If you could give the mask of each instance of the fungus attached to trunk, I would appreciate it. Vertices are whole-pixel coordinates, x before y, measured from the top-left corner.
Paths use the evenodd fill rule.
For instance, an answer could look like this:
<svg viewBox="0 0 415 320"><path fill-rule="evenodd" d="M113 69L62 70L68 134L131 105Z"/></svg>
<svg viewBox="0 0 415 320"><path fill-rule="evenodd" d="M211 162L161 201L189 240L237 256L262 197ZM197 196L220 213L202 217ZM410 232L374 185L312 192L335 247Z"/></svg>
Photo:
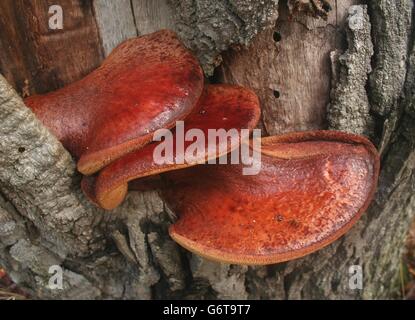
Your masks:
<svg viewBox="0 0 415 320"><path fill-rule="evenodd" d="M91 200L103 208L112 209L119 205L123 200L127 192L129 181L136 179L200 164L228 153L233 148L238 148L241 140L241 129L247 129L251 131L256 125L260 116L260 110L258 98L253 92L243 87L227 85L208 85L204 94L200 100L199 104L184 122L183 132L179 134L177 126L172 138L171 160L163 163L155 161L155 150L161 143L156 142L148 145L141 149L126 155L112 163L100 171L96 177L83 177L82 188ZM228 138L217 140L208 139L210 130L220 130L224 133L233 130L238 141L232 145ZM195 129L200 133L199 137L203 137L203 141L191 135L191 129ZM194 149L189 150L191 145L198 147Z"/></svg>
<svg viewBox="0 0 415 320"><path fill-rule="evenodd" d="M163 30L152 34L128 40L119 45L108 57L100 67L84 78L57 91L43 95L37 95L27 98L25 102L48 128L52 131L68 150L78 159L78 170L85 174L92 174L111 162L129 152L139 149L152 140L153 132L160 128L172 128L176 121L184 119L196 105L203 90L203 73L196 59L181 43L173 31Z"/></svg>
<svg viewBox="0 0 415 320"><path fill-rule="evenodd" d="M376 149L368 140L362 137L334 131L315 131L294 133L262 139L262 169L258 175L243 176L241 165L211 165L199 166L166 174L172 185L164 190L164 196L173 211L178 214L179 220L169 228L173 239L189 250L207 258L223 262L242 264L271 264L298 258L324 247L344 234L359 218L367 208L374 194L377 183L379 167L379 159Z"/></svg>
<svg viewBox="0 0 415 320"><path fill-rule="evenodd" d="M333 131L300 132L265 138L260 142L261 148L247 138L260 118L259 100L253 92L245 88L229 85L209 85L203 91L203 73L196 59L180 42L172 31L164 30L152 34L126 41L116 48L100 67L81 80L49 94L28 97L25 102L78 160L78 170L87 175L82 181L82 189L93 202L104 209L113 209L125 199L130 181L147 177L143 185L157 185L159 181L153 176L163 173L170 186L163 189L165 200L180 218L170 228L170 235L182 246L202 256L224 262L242 264L269 264L295 259L324 247L344 234L359 218L369 205L376 188L379 170L379 156L374 146L364 137ZM258 174L244 175L244 161L235 161L233 150L239 148L241 143L248 148L240 148L262 155L252 157L252 167L261 168ZM203 164L218 157L229 158L224 164ZM164 141L152 142L159 129L164 129ZM167 130L175 126L174 134ZM239 160L246 156L237 153Z"/></svg>

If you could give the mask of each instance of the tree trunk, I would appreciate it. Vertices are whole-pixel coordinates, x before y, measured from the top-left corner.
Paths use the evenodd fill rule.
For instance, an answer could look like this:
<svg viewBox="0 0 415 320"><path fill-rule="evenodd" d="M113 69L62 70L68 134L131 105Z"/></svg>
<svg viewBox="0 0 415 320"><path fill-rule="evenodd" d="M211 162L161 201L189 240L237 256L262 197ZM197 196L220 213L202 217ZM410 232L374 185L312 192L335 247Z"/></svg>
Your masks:
<svg viewBox="0 0 415 320"><path fill-rule="evenodd" d="M70 0L52 1L63 8L64 30L48 30L49 1L6 0L0 2L0 73L0 107L0 263L15 281L35 298L145 299L158 298L312 299L355 298L392 298L397 292L403 245L415 209L415 56L412 0L328 1L332 8L326 21L312 16L325 15L323 1L312 0L317 6L306 6L307 1L201 0L98 0L92 1ZM253 267L213 263L179 248L169 237L166 229L174 217L156 192L130 192L124 204L112 212L97 209L86 200L79 188L80 178L70 155L25 106L20 97L55 89L80 78L96 67L115 45L127 38L154 31L162 28L174 29L199 58L210 80L242 84L255 90L261 101L263 135L290 131L323 128L337 129L367 135L377 144L382 155L382 169L378 191L370 209L349 233L328 247L301 259L271 266ZM53 289L49 286L50 268L54 264L63 268L63 289ZM363 272L363 288L350 287L350 267L359 265Z"/></svg>

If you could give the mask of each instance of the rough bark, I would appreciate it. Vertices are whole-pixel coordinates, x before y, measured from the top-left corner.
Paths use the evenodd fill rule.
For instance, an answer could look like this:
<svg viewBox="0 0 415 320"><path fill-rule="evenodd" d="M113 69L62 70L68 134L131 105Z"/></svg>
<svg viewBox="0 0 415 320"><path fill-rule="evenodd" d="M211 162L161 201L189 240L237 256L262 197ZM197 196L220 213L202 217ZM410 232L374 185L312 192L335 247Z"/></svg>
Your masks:
<svg viewBox="0 0 415 320"><path fill-rule="evenodd" d="M251 84L262 100L264 125L269 133L326 126L324 109L329 102L329 123L332 128L372 134L383 151L380 186L372 207L347 235L321 251L296 261L265 267L253 267L219 264L202 259L183 250L168 238L166 228L175 218L156 192L131 192L123 205L114 212L104 212L91 206L79 190L79 178L73 160L63 147L38 121L7 82L0 77L0 247L0 262L10 273L13 279L37 298L232 298L243 299L324 298L389 298L395 293L402 245L415 208L414 188L415 146L415 54L412 23L413 3L409 0L371 0L367 12L364 6L344 10L343 1L331 1L334 13L329 14L327 22L310 18L287 19L298 1L291 1L281 12L275 28L262 31L249 48L226 54L221 74L227 81ZM277 0L260 2L248 0L220 1L210 8L204 0L173 2L178 12L167 18L164 9L154 10L150 1L101 1L94 1L94 10L105 53L125 38L173 23L189 46L195 49L209 74L218 61L218 55L232 45L248 43L265 27L273 27L277 18ZM318 48L320 43L326 46L317 57L317 63L310 67L313 76L306 77L306 93L296 95L296 88L285 63L290 60L293 66L298 56L306 61L298 60L297 70L304 70L310 56L309 48ZM56 263L64 268L64 290L48 289L49 267ZM364 272L364 290L352 290L348 287L350 265L361 265ZM274 31L281 31L282 37L277 46L283 47L286 34L298 49L280 48L275 53ZM126 14L125 26L112 21L114 28L103 28L103 17L117 16ZM148 23L137 22L137 6L152 13ZM253 51L260 63L245 66L247 73L241 72L237 59L246 64ZM356 28L353 18L360 7L363 11L362 27ZM281 123L279 109L285 103L293 107L284 111L288 120ZM282 103L273 95L278 89L282 97L290 92ZM280 65L273 65L272 56L281 59ZM19 84L9 75L12 84L21 92ZM344 20L337 12L344 12L349 18ZM313 96L313 85L321 89ZM299 109L295 109L294 101L300 101ZM170 4L162 1L158 9ZM164 20L155 19L160 13Z"/></svg>

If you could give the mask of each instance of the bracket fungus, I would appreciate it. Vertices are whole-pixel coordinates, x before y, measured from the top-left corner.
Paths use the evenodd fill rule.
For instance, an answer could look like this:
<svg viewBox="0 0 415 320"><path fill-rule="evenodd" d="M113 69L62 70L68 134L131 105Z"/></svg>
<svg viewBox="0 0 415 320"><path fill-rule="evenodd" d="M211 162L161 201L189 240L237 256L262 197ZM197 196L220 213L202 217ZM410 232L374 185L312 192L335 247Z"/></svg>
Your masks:
<svg viewBox="0 0 415 320"><path fill-rule="evenodd" d="M119 45L106 59L102 65L84 78L61 89L44 95L35 95L25 99L25 103L58 138L69 151L78 159L78 169L81 173L89 175L125 154L140 148L150 142L154 131L161 128L172 128L177 120L182 120L194 109L203 90L204 79L202 70L196 58L181 43L173 31L163 30L152 34L128 40Z"/></svg>
<svg viewBox="0 0 415 320"><path fill-rule="evenodd" d="M208 85L203 96L200 100L198 107L184 120L184 126L179 138L177 127L170 141L172 160L158 163L154 160L155 150L161 143L155 142L122 157L101 170L97 176L84 177L82 184L83 190L93 202L105 209L112 209L119 205L124 199L128 189L128 182L140 178L197 165L226 154L234 148L238 147L243 138L240 129L247 129L250 133L258 123L260 115L260 110L258 98L251 90L239 86L227 85ZM208 140L200 137L208 137L211 130L223 130L227 132L231 130L236 130L233 138L237 138L237 142L232 145L227 138L217 140L215 136ZM248 134L245 139L250 139Z"/></svg>
<svg viewBox="0 0 415 320"><path fill-rule="evenodd" d="M113 209L122 202L131 184L148 179L147 185L154 186L160 181L168 183L168 187L162 189L165 200L180 217L169 229L171 237L184 247L204 257L223 262L243 264L267 264L285 261L300 257L324 247L344 234L359 218L369 205L376 187L379 171L379 157L375 148L366 138L346 133L331 131L299 132L264 138L259 142L260 150L255 140L249 140L249 134L259 122L260 110L258 97L250 89L229 85L209 85L204 88L204 77L198 61L180 42L173 31L164 30L148 35L125 41L112 52L100 67L81 80L54 92L25 98L25 103L56 136L78 161L78 170L86 176L82 181L82 188L91 201L106 209ZM262 169L255 175L243 175L243 161L238 164L228 160L225 164L203 164L209 160L235 156L229 153L240 146L262 156L251 159ZM164 142L151 142L159 129L170 129L180 122L184 127L175 127L170 150L174 156L171 161L155 162L155 153ZM210 130L223 130L226 136L225 140L206 140ZM228 132L236 130L237 144L229 143ZM164 179L158 180L153 178L162 172ZM200 141L197 132L204 138ZM245 137L241 129L247 130Z"/></svg>
<svg viewBox="0 0 415 320"><path fill-rule="evenodd" d="M237 165L205 165L168 173L168 177L172 184L169 188L164 188L164 196L171 209L179 215L179 220L171 226L169 231L172 238L184 247L197 254L213 260L230 263L255 265L276 263L298 258L322 248L337 239L349 230L367 208L374 194L377 183L379 167L379 158L375 147L366 139L359 136L333 131L316 131L286 134L262 139L262 169L258 175L248 176L241 175L241 167Z"/></svg>

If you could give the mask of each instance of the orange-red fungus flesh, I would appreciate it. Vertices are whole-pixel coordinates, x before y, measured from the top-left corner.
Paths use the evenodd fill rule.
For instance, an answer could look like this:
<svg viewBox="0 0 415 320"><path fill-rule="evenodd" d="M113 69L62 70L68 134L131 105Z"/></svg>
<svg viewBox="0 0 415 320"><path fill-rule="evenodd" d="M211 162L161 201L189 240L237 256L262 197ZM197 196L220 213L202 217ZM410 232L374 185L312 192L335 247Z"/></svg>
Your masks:
<svg viewBox="0 0 415 320"><path fill-rule="evenodd" d="M207 258L228 263L247 264L271 264L298 258L324 247L344 234L359 218L367 208L374 194L377 183L379 167L379 159L376 149L368 140L362 137L334 131L317 131L294 133L272 137L264 138L262 142L262 169L258 175L242 176L242 165L204 165L167 173L172 185L164 190L164 196L173 211L179 216L179 220L169 229L172 238L187 249Z"/></svg>
<svg viewBox="0 0 415 320"><path fill-rule="evenodd" d="M152 134L156 129L173 127L176 120L183 120L197 104L203 90L204 79L202 70L197 60L181 43L173 31L163 30L148 35L128 40L119 45L106 59L102 65L84 78L61 89L44 95L37 95L26 98L25 102L48 128L52 131L68 150L78 159L78 170L85 174L92 174L116 159L127 153L140 148L152 140Z"/></svg>
<svg viewBox="0 0 415 320"><path fill-rule="evenodd" d="M191 166L204 162L209 159L218 157L231 151L231 144L226 140L220 140L221 144L214 148L210 149L208 143L215 143L207 139L209 129L238 129L238 139L242 128L252 130L258 122L260 115L260 110L258 98L253 92L243 87L228 85L209 85L201 99L199 105L184 122L184 134L190 129L200 129L206 138L203 145L206 152L203 158L196 157L191 160L181 164L176 162L163 164L154 163L154 150L159 143L150 144L141 149L124 156L106 167L95 177L85 177L82 183L83 190L93 202L106 209L112 209L119 205L125 197L128 188L127 184L131 180ZM179 158L194 141L185 141L183 150L176 147L176 133L173 134L173 155Z"/></svg>

